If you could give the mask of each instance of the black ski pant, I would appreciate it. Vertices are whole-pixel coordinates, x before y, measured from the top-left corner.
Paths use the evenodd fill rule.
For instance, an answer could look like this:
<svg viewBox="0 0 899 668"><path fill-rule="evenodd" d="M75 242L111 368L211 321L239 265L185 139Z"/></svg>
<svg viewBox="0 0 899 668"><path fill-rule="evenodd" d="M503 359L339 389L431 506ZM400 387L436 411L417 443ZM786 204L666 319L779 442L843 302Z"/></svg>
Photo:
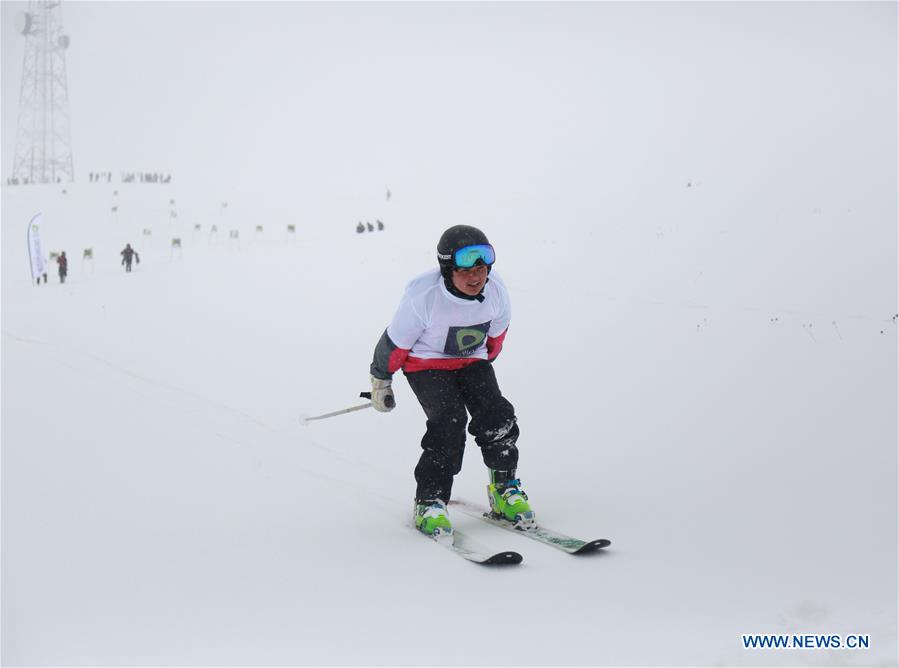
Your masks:
<svg viewBox="0 0 899 668"><path fill-rule="evenodd" d="M507 471L516 469L518 462L517 442L519 431L512 404L501 395L492 364L486 361L479 361L460 369L451 371L439 370L426 370L406 374L407 380L423 408L427 418L427 430L421 442L423 452L415 469L415 477L417 484L416 497L418 501L439 499L449 502L454 477L461 469L466 439L467 412L472 416L468 429L480 448L484 463L491 469Z"/></svg>

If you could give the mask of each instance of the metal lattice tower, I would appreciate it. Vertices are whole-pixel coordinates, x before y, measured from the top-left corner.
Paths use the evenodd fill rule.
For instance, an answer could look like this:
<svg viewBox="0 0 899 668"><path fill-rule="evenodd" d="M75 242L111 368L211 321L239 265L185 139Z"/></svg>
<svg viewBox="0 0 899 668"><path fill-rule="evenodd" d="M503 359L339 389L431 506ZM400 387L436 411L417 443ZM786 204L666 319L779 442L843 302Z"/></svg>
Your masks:
<svg viewBox="0 0 899 668"><path fill-rule="evenodd" d="M58 181L69 182L74 178L70 131L68 93L65 54L70 42L69 37L63 33L60 0L30 0L27 13L17 16L17 30L26 40L19 106L18 126L12 176L19 183L54 183Z"/></svg>

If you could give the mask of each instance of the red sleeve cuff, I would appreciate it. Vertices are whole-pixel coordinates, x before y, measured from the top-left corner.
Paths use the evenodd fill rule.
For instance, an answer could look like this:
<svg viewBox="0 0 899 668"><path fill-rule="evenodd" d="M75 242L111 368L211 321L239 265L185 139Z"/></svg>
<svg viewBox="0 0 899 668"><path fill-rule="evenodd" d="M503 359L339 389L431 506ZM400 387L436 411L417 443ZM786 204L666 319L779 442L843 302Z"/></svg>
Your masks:
<svg viewBox="0 0 899 668"><path fill-rule="evenodd" d="M403 366L408 356L410 351L407 349L395 348L390 354L388 361L388 371L392 374L401 369Z"/></svg>
<svg viewBox="0 0 899 668"><path fill-rule="evenodd" d="M488 360L493 360L498 356L502 349L504 339L508 330L508 329L495 337L488 337L486 345L488 354Z"/></svg>

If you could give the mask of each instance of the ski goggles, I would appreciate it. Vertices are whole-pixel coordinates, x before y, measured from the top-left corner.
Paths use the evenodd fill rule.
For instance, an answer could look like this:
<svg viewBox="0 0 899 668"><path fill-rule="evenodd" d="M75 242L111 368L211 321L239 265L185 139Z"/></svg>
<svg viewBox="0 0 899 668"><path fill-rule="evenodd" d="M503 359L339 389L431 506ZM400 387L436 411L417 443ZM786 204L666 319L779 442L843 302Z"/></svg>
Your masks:
<svg viewBox="0 0 899 668"><path fill-rule="evenodd" d="M488 244L467 246L457 250L453 255L453 260L455 267L465 269L474 267L479 262L488 266L495 262L495 253L493 247Z"/></svg>

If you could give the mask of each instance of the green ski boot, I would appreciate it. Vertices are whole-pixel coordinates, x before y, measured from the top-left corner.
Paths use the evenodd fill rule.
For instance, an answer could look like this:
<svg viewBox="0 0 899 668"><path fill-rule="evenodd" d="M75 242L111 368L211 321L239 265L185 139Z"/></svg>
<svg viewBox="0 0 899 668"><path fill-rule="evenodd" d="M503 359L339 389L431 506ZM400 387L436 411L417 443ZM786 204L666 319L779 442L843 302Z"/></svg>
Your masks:
<svg viewBox="0 0 899 668"><path fill-rule="evenodd" d="M515 470L507 471L499 471L490 469L490 476L491 481L487 488L491 514L494 518L511 522L515 528L525 531L535 529L537 525L535 515L528 502L528 498L515 474Z"/></svg>
<svg viewBox="0 0 899 668"><path fill-rule="evenodd" d="M446 505L441 499L416 502L415 511L415 525L418 530L425 534L435 538L452 535L453 531L452 525L448 517Z"/></svg>

